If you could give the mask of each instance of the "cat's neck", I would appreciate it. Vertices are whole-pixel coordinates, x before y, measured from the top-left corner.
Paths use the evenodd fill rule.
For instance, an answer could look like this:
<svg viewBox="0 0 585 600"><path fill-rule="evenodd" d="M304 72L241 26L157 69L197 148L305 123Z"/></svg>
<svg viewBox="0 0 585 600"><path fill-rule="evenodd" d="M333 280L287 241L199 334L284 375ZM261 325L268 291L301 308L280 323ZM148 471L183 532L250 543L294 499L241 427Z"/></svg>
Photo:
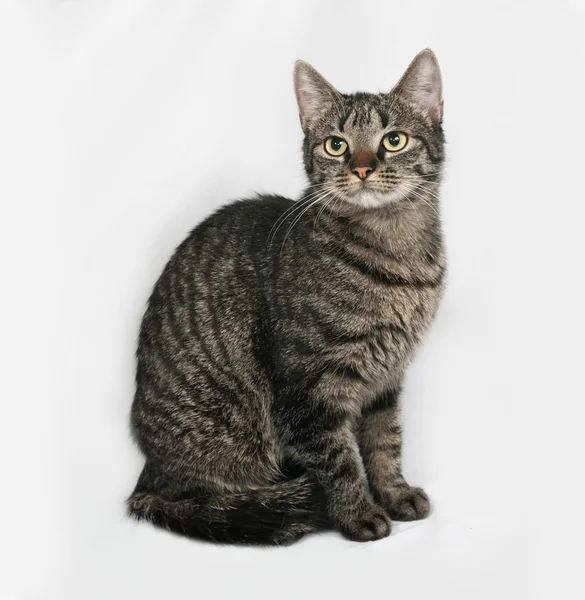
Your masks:
<svg viewBox="0 0 585 600"><path fill-rule="evenodd" d="M377 209L372 209L357 211L347 215L347 221L350 227L363 238L371 241L373 246L379 246L390 250L395 256L407 258L428 251L436 252L441 243L441 229L438 205L427 198L425 202L419 198L410 203L393 204Z"/></svg>

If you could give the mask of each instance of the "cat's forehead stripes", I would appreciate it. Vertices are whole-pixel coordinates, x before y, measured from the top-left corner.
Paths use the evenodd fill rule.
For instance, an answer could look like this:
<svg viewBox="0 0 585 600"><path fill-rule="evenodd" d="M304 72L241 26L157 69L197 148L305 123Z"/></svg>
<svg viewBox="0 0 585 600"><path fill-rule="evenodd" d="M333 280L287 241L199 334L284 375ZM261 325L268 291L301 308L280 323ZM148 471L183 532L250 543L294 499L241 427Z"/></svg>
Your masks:
<svg viewBox="0 0 585 600"><path fill-rule="evenodd" d="M351 152L365 150L375 152L378 148L389 120L377 97L372 95L361 95L357 100L352 97L346 97L346 106L338 122L338 129L349 144Z"/></svg>
<svg viewBox="0 0 585 600"><path fill-rule="evenodd" d="M388 121L387 116L383 116L381 111L374 104L373 99L365 98L361 98L357 100L349 97L348 106L341 116L339 123L339 128L342 133L347 129L356 130L372 129L385 127Z"/></svg>

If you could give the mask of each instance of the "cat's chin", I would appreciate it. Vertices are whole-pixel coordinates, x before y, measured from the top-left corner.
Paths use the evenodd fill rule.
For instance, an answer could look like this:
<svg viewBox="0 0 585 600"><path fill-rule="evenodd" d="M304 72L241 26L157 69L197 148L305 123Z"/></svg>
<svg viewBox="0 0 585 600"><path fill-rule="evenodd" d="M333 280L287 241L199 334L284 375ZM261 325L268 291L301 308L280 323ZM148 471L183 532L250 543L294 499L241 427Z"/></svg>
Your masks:
<svg viewBox="0 0 585 600"><path fill-rule="evenodd" d="M359 189L352 193L345 193L343 197L345 201L354 206L366 209L380 208L384 206L397 205L400 201L404 199L404 193L399 190L378 190L364 186L362 189Z"/></svg>

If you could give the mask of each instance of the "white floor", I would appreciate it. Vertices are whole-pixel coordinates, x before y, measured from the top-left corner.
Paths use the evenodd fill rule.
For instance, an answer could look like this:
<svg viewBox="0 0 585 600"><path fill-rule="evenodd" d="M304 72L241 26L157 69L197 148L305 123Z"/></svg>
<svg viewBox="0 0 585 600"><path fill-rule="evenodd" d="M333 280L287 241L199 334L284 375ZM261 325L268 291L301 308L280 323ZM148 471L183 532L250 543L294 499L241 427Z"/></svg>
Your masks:
<svg viewBox="0 0 585 600"><path fill-rule="evenodd" d="M582 1L513 3L345 1L235 2L95 0L55 1L4 4L0 16L0 152L2 352L0 598L56 600L214 598L323 598L568 599L585 597L583 586L583 315L584 119L585 9ZM428 341L411 369L405 395L405 470L411 482L426 488L433 500L433 516L421 523L396 525L390 538L361 546L332 533L309 537L291 548L264 550L215 546L186 540L126 520L123 504L141 468L141 458L129 438L127 422L133 387L133 354L139 322L148 293L171 252L191 227L220 204L258 189L296 196L303 186L300 152L301 138L291 81L293 59L305 58L342 90L389 90L416 52L429 45L436 51L443 69L448 158L442 205L450 259L449 288Z"/></svg>

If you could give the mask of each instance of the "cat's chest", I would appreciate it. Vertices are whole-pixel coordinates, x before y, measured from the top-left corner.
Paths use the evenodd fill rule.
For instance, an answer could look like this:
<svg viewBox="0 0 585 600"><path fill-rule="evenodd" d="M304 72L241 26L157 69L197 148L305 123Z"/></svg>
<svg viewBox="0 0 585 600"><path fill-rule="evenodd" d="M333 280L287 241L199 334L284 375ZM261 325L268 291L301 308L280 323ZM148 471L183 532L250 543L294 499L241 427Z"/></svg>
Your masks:
<svg viewBox="0 0 585 600"><path fill-rule="evenodd" d="M346 264L332 274L336 278L331 287L339 291L346 301L342 308L364 331L373 330L385 331L385 327L403 331L405 335L417 337L427 329L435 313L443 290L444 264L440 262L431 263L424 261L378 261L370 260L360 263Z"/></svg>
<svg viewBox="0 0 585 600"><path fill-rule="evenodd" d="M384 385L392 376L401 374L425 336L437 311L443 288L442 270L438 269L435 277L423 278L414 274L393 280L369 282L362 281L363 290L356 292L354 310L344 315L348 331L345 339L349 342L341 351L341 355L345 352L356 365L366 380Z"/></svg>
<svg viewBox="0 0 585 600"><path fill-rule="evenodd" d="M371 321L373 326L384 329L384 324L403 330L405 334L416 336L420 331L424 331L429 325L435 313L441 293L442 286L433 284L398 284L372 294L363 302L371 305Z"/></svg>
<svg viewBox="0 0 585 600"><path fill-rule="evenodd" d="M403 283L389 285L386 289L370 292L369 297L364 299L364 305L369 305L367 310L364 310L362 327L364 339L369 341L368 350L372 351L377 347L385 349L390 358L407 359L416 346L422 341L436 313L442 290L442 283Z"/></svg>

